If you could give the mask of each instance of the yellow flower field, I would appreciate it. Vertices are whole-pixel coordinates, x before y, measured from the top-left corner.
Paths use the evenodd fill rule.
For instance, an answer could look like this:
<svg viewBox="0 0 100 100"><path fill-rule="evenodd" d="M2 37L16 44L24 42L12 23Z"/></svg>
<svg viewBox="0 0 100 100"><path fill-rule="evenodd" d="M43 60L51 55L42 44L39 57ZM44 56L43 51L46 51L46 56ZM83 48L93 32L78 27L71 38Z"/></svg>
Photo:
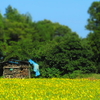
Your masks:
<svg viewBox="0 0 100 100"><path fill-rule="evenodd" d="M96 80L82 79L65 79L61 78L43 79L36 78L30 79L5 79L1 78L0 81L0 100L100 100L100 80Z"/></svg>

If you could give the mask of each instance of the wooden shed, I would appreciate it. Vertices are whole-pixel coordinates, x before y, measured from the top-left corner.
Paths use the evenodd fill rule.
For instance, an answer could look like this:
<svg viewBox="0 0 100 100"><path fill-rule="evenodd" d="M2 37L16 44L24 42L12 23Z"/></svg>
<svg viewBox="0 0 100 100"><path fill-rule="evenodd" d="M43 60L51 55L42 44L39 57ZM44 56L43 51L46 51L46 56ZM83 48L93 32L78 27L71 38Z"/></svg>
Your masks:
<svg viewBox="0 0 100 100"><path fill-rule="evenodd" d="M4 62L3 65L3 76L6 78L30 78L31 77L30 72L30 68L31 68L29 63L23 62L17 64L15 63Z"/></svg>

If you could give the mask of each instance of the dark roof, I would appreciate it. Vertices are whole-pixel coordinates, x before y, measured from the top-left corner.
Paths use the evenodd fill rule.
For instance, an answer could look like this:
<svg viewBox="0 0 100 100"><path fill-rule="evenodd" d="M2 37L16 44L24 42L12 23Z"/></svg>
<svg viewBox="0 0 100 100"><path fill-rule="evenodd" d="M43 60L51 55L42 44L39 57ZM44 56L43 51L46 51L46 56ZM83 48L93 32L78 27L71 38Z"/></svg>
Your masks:
<svg viewBox="0 0 100 100"><path fill-rule="evenodd" d="M0 62L0 64L6 64L4 63L15 64L29 64L29 62L27 61L13 60L9 60L11 61L6 61Z"/></svg>

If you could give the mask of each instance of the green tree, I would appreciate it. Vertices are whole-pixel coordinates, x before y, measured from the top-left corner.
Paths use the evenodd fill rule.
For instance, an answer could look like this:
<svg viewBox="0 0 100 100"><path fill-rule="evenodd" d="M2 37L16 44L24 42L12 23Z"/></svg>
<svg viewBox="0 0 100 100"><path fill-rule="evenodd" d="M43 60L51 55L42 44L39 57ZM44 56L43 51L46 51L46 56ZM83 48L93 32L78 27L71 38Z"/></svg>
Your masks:
<svg viewBox="0 0 100 100"><path fill-rule="evenodd" d="M54 23L49 20L46 20L46 19L42 21L38 21L35 25L34 23L34 26L37 31L34 35L36 36L32 38L35 40L37 40L41 42L46 42L51 41L57 37L61 36L65 36L68 32L71 32L71 29L69 27L62 25L61 25L58 23Z"/></svg>
<svg viewBox="0 0 100 100"><path fill-rule="evenodd" d="M40 63L41 72L45 72L43 74L43 78L45 76L46 78L46 76L50 77L46 74L48 73L52 73L50 72L49 71L53 70L51 71L53 71L56 72L53 69L60 70L55 73L59 73L59 77L60 76L67 74L70 74L74 72L75 70L78 71L85 73L97 72L96 71L96 69L93 62L92 61L93 52L92 51L90 46L86 40L80 39L76 33L70 32L72 33L67 33L67 35L63 37L61 36L57 37L52 41L45 44L45 46L42 45L40 50L37 52L39 56L40 57L36 57L38 58L38 62ZM53 74L49 74L53 76L54 72ZM51 70L47 70L50 68ZM43 71L47 71L48 72L46 72ZM56 77L55 74L54 76Z"/></svg>
<svg viewBox="0 0 100 100"><path fill-rule="evenodd" d="M0 14L0 40L2 40L4 27L3 21L3 17L1 13Z"/></svg>
<svg viewBox="0 0 100 100"><path fill-rule="evenodd" d="M88 24L86 25L86 29L90 30L90 31L94 32L98 30L100 30L100 2L93 2L90 7L89 6L88 12L90 16L90 18L88 20Z"/></svg>
<svg viewBox="0 0 100 100"><path fill-rule="evenodd" d="M17 11L18 10L9 5L6 9L6 14L5 12L4 18L0 13L0 41L1 39L0 44L1 48L0 48L2 52L5 57L5 60L9 59L11 57L15 57L19 59L24 59L28 58L30 54L30 53L32 53L27 51L33 51L32 46L33 48L33 44L32 37L35 31L34 27L31 25L33 24L31 16L29 13L23 14L21 14ZM22 56L23 51L24 53ZM26 52L25 50L26 48ZM28 57L26 57L27 55ZM31 50L30 49L31 47Z"/></svg>
<svg viewBox="0 0 100 100"><path fill-rule="evenodd" d="M5 18L10 20L11 21L17 20L17 19L19 16L19 11L18 13L17 9L14 8L13 10L12 6L9 5L6 9L6 13L4 14Z"/></svg>
<svg viewBox="0 0 100 100"><path fill-rule="evenodd" d="M88 12L90 16L88 20L88 24L86 25L86 29L90 30L91 31L87 37L88 41L89 39L89 45L90 43L93 53L94 53L93 58L93 62L95 62L95 66L97 67L97 73L100 72L100 62L99 64L100 58L100 2L93 2L89 8Z"/></svg>

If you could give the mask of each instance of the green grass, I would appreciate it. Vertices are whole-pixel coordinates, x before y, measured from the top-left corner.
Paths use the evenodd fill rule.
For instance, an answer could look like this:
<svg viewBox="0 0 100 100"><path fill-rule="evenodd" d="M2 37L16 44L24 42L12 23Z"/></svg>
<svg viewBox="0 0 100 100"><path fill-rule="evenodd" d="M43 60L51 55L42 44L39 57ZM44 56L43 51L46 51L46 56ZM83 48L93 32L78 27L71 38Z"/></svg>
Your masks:
<svg viewBox="0 0 100 100"><path fill-rule="evenodd" d="M92 73L94 74L85 74L84 73L83 78L87 78L96 79L100 79L100 74L96 74Z"/></svg>
<svg viewBox="0 0 100 100"><path fill-rule="evenodd" d="M78 79L83 78L96 79L100 79L100 74L96 74L93 73L89 74L80 74L76 77L73 77L77 79L80 78ZM69 77L68 77L67 73L64 77L60 77L63 78L71 78ZM0 76L0 78L5 78L2 76Z"/></svg>

